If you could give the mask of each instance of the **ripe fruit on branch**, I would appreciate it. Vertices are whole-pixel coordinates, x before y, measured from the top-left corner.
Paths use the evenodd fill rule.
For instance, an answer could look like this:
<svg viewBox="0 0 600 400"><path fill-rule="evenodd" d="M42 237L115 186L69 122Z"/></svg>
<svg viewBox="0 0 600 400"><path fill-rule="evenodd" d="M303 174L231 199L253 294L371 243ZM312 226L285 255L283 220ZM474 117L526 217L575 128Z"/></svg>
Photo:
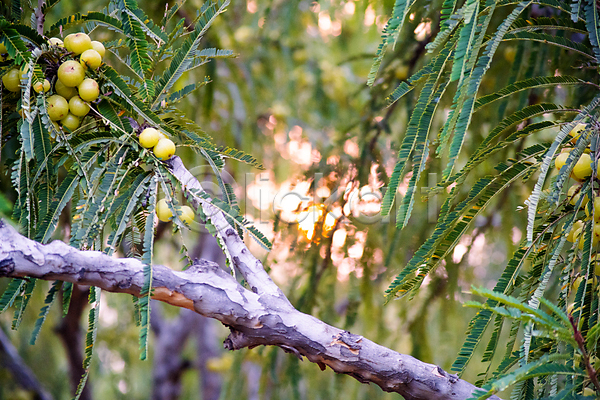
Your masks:
<svg viewBox="0 0 600 400"><path fill-rule="evenodd" d="M160 139L161 139L159 131L154 128L145 128L141 133L139 137L140 144L145 148L150 148L156 146Z"/></svg>
<svg viewBox="0 0 600 400"><path fill-rule="evenodd" d="M95 80L90 78L86 78L79 84L78 89L79 95L82 99L86 101L91 102L97 99L99 95L99 85Z"/></svg>
<svg viewBox="0 0 600 400"><path fill-rule="evenodd" d="M85 72L83 66L78 62L74 60L69 60L60 65L58 72L58 78L65 86L70 87L75 87L82 83L85 77Z"/></svg>
<svg viewBox="0 0 600 400"><path fill-rule="evenodd" d="M576 205L580 198L582 194L580 190L581 186L581 185L577 184L574 184L568 189L567 194L567 198L570 199L569 202L572 205ZM582 203L582 207L585 207L588 202L588 200L587 196L583 199Z"/></svg>
<svg viewBox="0 0 600 400"><path fill-rule="evenodd" d="M77 95L77 89L74 87L68 87L63 84L60 80L57 80L55 84L55 90L56 94L60 95L66 99L68 100L74 96Z"/></svg>
<svg viewBox="0 0 600 400"><path fill-rule="evenodd" d="M195 218L195 214L192 208L185 205L178 209L178 211L181 211L180 220L189 226Z"/></svg>
<svg viewBox="0 0 600 400"><path fill-rule="evenodd" d="M168 205L166 199L162 199L157 202L156 207L156 213L159 220L164 222L168 222L173 216L172 212Z"/></svg>
<svg viewBox="0 0 600 400"><path fill-rule="evenodd" d="M43 89L43 92L45 92L49 91L51 87L50 82L46 79L45 78L43 82L39 81L35 84L33 86L34 90L38 93L40 93Z"/></svg>
<svg viewBox="0 0 600 400"><path fill-rule="evenodd" d="M581 181L584 180L590 176L592 172L591 158L587 153L583 153L573 168L572 173L575 178L576 179Z"/></svg>
<svg viewBox="0 0 600 400"><path fill-rule="evenodd" d="M51 95L47 100L47 111L49 118L53 121L60 120L67 116L69 109L68 103L65 98L59 95Z"/></svg>
<svg viewBox="0 0 600 400"><path fill-rule="evenodd" d="M96 50L92 49L88 49L83 52L80 57L80 62L84 67L88 67L93 69L97 69L102 63L102 58L100 54Z"/></svg>
<svg viewBox="0 0 600 400"><path fill-rule="evenodd" d="M595 223L600 222L600 197L595 197L594 200L594 221L597 222ZM588 217L590 216L590 212L588 209L588 207L586 207L585 210L585 212Z"/></svg>
<svg viewBox="0 0 600 400"><path fill-rule="evenodd" d="M63 42L60 38L54 37L53 37L48 40L48 44L60 47L64 47L64 43Z"/></svg>
<svg viewBox="0 0 600 400"><path fill-rule="evenodd" d="M2 77L2 83L6 89L12 92L16 92L20 91L20 78L21 74L17 68L12 69Z"/></svg>
<svg viewBox="0 0 600 400"><path fill-rule="evenodd" d="M566 163L570 151L565 151L567 152L562 152L556 157L555 162L555 166L557 170L560 170Z"/></svg>
<svg viewBox="0 0 600 400"><path fill-rule="evenodd" d="M576 241L584 225L584 221L578 220L573 225L567 236L566 240L572 243Z"/></svg>
<svg viewBox="0 0 600 400"><path fill-rule="evenodd" d="M97 41L91 41L92 50L93 49L95 50L100 54L101 58L104 58L105 52L105 48L103 44L101 42Z"/></svg>
<svg viewBox="0 0 600 400"><path fill-rule="evenodd" d="M72 131L76 130L79 127L80 123L80 119L76 116L71 113L69 113L62 119L61 120L61 124L65 127Z"/></svg>
<svg viewBox="0 0 600 400"><path fill-rule="evenodd" d="M64 44L67 49L72 52L76 55L83 53L86 49L92 49L91 40L87 34L83 33L78 33L69 35L65 38L65 42Z"/></svg>
<svg viewBox="0 0 600 400"><path fill-rule="evenodd" d="M170 139L164 138L160 139L153 149L155 156L161 160L166 160L171 158L175 153L176 148L174 143Z"/></svg>
<svg viewBox="0 0 600 400"><path fill-rule="evenodd" d="M73 96L69 101L69 109L72 114L78 117L81 117L86 116L90 109L89 105L85 102L78 96Z"/></svg>
<svg viewBox="0 0 600 400"><path fill-rule="evenodd" d="M581 135L585 129L586 128L586 124L582 123L578 123L568 134L574 138L573 140L577 140Z"/></svg>

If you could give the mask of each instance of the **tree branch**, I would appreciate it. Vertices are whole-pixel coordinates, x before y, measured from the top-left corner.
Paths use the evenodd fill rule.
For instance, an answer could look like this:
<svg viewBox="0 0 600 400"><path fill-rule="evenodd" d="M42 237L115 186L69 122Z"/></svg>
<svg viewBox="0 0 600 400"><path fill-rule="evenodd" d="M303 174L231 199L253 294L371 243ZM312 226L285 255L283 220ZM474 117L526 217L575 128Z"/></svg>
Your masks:
<svg viewBox="0 0 600 400"><path fill-rule="evenodd" d="M15 382L23 388L34 393L39 400L53 400L52 396L49 394L39 382L34 374L19 355L17 350L2 329L0 327L0 364L11 373Z"/></svg>
<svg viewBox="0 0 600 400"><path fill-rule="evenodd" d="M261 345L273 345L317 364L324 370L328 366L337 372L347 374L364 383L374 382L385 391L399 393L409 400L426 399L455 400L468 398L476 387L435 365L424 363L410 356L401 354L372 342L361 336L336 328L293 308L287 299L267 293L260 294L246 289L215 263L199 259L197 264L180 273L160 265L153 266L153 298L180 307L188 308L202 315L216 319L230 328L231 333L224 343L226 348L232 350ZM94 285L108 291L126 293L139 297L144 282L143 265L139 260L113 258L97 251L80 251L59 241L44 245L23 237L4 221L0 221L0 277L33 278L48 280L62 280L84 285Z"/></svg>

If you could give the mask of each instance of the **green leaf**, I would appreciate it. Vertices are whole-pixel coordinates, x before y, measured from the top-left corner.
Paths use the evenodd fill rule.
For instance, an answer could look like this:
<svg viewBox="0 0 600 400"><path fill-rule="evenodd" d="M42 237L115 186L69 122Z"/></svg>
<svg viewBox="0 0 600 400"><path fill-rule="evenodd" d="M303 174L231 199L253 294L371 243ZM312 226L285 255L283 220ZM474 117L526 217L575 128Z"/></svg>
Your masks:
<svg viewBox="0 0 600 400"><path fill-rule="evenodd" d="M94 22L96 24L121 34L125 35L122 24L119 20L103 13L91 11L86 14L82 15L79 13L63 18L59 20L51 26L46 34L49 37L55 36L64 30L68 29L75 26L90 22Z"/></svg>
<svg viewBox="0 0 600 400"><path fill-rule="evenodd" d="M156 109L158 105L167 94L175 83L190 66L196 53L199 43L206 31L214 21L219 14L223 13L229 4L229 0L219 0L217 1L207 1L200 10L200 15L192 33L191 32L177 52L167 69L160 78L156 86L156 92L155 97L151 104L151 109Z"/></svg>
<svg viewBox="0 0 600 400"><path fill-rule="evenodd" d="M10 25L6 20L0 19L0 40L5 46L9 55L13 58L16 64L19 65L29 60L31 56L31 52L27 48L25 43L20 36L19 32Z"/></svg>
<svg viewBox="0 0 600 400"><path fill-rule="evenodd" d="M28 280L17 278L13 278L10 282L0 298L0 313L2 313L9 307L11 307L16 299L21 293L24 287Z"/></svg>
<svg viewBox="0 0 600 400"><path fill-rule="evenodd" d="M115 203L119 204L118 208L114 206L109 212L109 215L115 215L114 220L115 220L116 228L110 235L107 242L108 246L104 251L111 256L121 241L122 234L124 233L127 226L140 201L141 195L148 189L148 183L152 177L152 174L149 170L148 172L137 175L135 179L130 185L129 189L121 195L119 199Z"/></svg>
<svg viewBox="0 0 600 400"><path fill-rule="evenodd" d="M54 281L45 299L44 304L45 304L40 311L38 318L35 323L33 332L32 333L30 341L30 345L34 345L36 341L42 326L46 319L49 312L51 306L54 301L59 290L62 285L62 281Z"/></svg>
<svg viewBox="0 0 600 400"><path fill-rule="evenodd" d="M562 36L554 36L546 33L536 32L518 32L518 33L505 34L504 40L508 41L513 40L520 40L535 41L547 44L558 46L577 53L594 60L594 56L590 55L590 48L581 43L575 42Z"/></svg>
<svg viewBox="0 0 600 400"><path fill-rule="evenodd" d="M65 178L62 182L56 194L56 198L53 202L50 208L53 212L48 213L39 226L36 236L36 241L43 243L47 243L50 239L58 223L58 219L64 208L72 197L76 187L78 186L80 177L78 173L72 170Z"/></svg>
<svg viewBox="0 0 600 400"><path fill-rule="evenodd" d="M465 18L464 25L460 31L453 63L452 68L451 81L462 81L467 67L468 67L466 61L473 50L472 48L474 44L476 30L478 22L477 18L479 11L479 2L475 0L468 0L465 6Z"/></svg>
<svg viewBox="0 0 600 400"><path fill-rule="evenodd" d="M592 46L593 51L596 58L595 62L600 62L600 41L599 37L600 23L597 6L597 2L594 0L585 0L585 4L584 9L585 13L586 27L589 34L589 39Z"/></svg>
<svg viewBox="0 0 600 400"><path fill-rule="evenodd" d="M518 92L538 88L553 86L584 85L596 86L591 82L585 81L573 76L562 75L557 76L536 77L516 82L513 84L509 85L498 91L488 95L479 98L475 103L475 108L476 110L484 106L507 97Z"/></svg>
<svg viewBox="0 0 600 400"><path fill-rule="evenodd" d="M138 8L134 2L121 0L119 2L119 8L121 12L121 21L123 26L123 30L127 36L127 42L130 52L131 67L140 77L144 77L149 70L151 62L148 53L148 43L143 29L142 28L139 20L132 11ZM135 8L130 9L129 6L135 4Z"/></svg>
<svg viewBox="0 0 600 400"><path fill-rule="evenodd" d="M16 307L13 319L12 325L12 329L15 330L19 327L23 317L24 312L28 304L37 281L37 279L33 278L28 278L24 286L22 295L17 298L15 303Z"/></svg>
<svg viewBox="0 0 600 400"><path fill-rule="evenodd" d="M84 372L81 378L77 388L74 400L78 400L82 393L88 378L92 355L93 355L93 350L96 340L97 334L99 313L101 290L99 287L90 286L89 303L91 306L88 316L88 329L86 335L85 357L83 363Z"/></svg>
<svg viewBox="0 0 600 400"><path fill-rule="evenodd" d="M441 85L439 90L434 93L435 87L439 80L445 65L451 55L450 52L446 52L444 57L438 57L431 69L437 72L429 76L427 81L420 94L409 121L398 155L395 167L389 181L387 190L382 201L381 212L382 217L388 215L395 201L397 194L397 190L407 162L417 145L423 154L425 141L435 109L446 86L446 83ZM396 221L400 227L406 225L406 219ZM417 164L423 159L422 154L418 159ZM421 135L417 135L420 131Z"/></svg>
<svg viewBox="0 0 600 400"><path fill-rule="evenodd" d="M373 86L375 79L384 56L387 51L388 47L395 45L409 10L414 1L408 0L395 0L395 2L392 14L383 31L382 38L382 42L378 47L375 58L368 76L367 81L367 86Z"/></svg>
<svg viewBox="0 0 600 400"><path fill-rule="evenodd" d="M528 160L534 156L540 156L548 148L538 144L524 150L521 156L524 158L508 166L502 163L497 166L501 174L494 177L487 176L475 183L469 192L466 199L459 203L451 212L447 203L453 198L449 197L442 208L447 210L441 213L433 233L419 249L386 291L388 301L399 293L404 294L415 291L420 285L425 276L442 261L454 247L475 217L488 205L490 201L509 185L516 180L538 169L539 163ZM417 276L413 276L419 270Z"/></svg>
<svg viewBox="0 0 600 400"><path fill-rule="evenodd" d="M155 175L149 188L148 199L148 205L146 215L142 261L144 265L144 284L140 293L140 297L138 300L138 307L140 318L140 351L141 349L140 359L144 360L147 358L148 346L148 338L150 326L150 301L152 293L152 284L153 276L152 265L154 242L154 221L158 187L158 182Z"/></svg>
<svg viewBox="0 0 600 400"><path fill-rule="evenodd" d="M541 192L551 163L558 148L573 127L587 115L590 111L595 109L600 103L600 96L596 96L589 105L585 107L583 115L578 115L573 122L564 126L558 134L549 149L542 162L540 169L540 174L532 192L526 203L528 207L527 228L527 237L528 243L531 243L533 239L533 227Z"/></svg>

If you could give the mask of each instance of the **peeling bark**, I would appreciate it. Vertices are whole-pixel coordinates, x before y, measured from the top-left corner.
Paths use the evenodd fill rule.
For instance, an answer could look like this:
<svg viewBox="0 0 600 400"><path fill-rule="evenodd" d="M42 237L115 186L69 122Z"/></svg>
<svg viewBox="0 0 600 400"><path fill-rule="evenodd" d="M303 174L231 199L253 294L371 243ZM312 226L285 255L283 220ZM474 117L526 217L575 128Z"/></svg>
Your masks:
<svg viewBox="0 0 600 400"><path fill-rule="evenodd" d="M215 263L199 259L195 265L182 272L172 270L162 265L153 265L153 278L154 298L176 306L190 309L202 315L216 319L232 330L224 345L229 350L266 345L278 346L285 351L318 364L323 370L328 366L337 372L347 374L364 383L375 383L385 391L399 393L408 400L426 399L455 400L468 398L476 387L435 365L424 363L410 356L401 354L377 344L361 336L330 326L316 318L296 310L268 276L260 263L249 252L239 237L235 238L225 229L230 253L237 256L245 279L256 273L251 285L253 290L247 290ZM94 285L111 292L120 292L139 296L144 282L143 265L139 260L112 258L100 252L77 250L59 241L44 245L25 238L4 222L0 220L0 277L35 278L49 280L62 280L84 285Z"/></svg>

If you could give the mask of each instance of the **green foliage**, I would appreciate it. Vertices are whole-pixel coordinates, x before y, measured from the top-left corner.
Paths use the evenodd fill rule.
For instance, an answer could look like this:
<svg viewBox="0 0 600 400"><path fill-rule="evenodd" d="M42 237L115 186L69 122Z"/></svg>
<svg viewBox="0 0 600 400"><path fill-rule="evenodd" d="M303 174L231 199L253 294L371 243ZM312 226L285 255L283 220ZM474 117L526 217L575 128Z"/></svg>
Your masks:
<svg viewBox="0 0 600 400"><path fill-rule="evenodd" d="M534 2L466 1L458 10L456 2L443 1L438 17L440 29L425 47L429 55L417 63L414 73L387 97L388 104L395 104L413 90L421 90L416 103L411 108L395 166L382 205L382 213L389 213L398 197L401 183L405 185L395 224L400 228L407 227L420 173L445 161L442 181L429 191L428 198L448 192L434 230L401 270L386 292L388 300L400 296L415 297L425 278L442 265L451 263L453 249L470 238L474 220L492 206L501 209L495 197L503 191L515 190L515 183L530 190L527 208L526 238L520 242L492 290L474 289L471 294L487 297L485 303L469 302L465 304L479 309L469 325L464 343L451 369L462 375L480 347L484 349L479 383L484 388L475 398L484 398L514 386L512 399L567 398L597 389L591 386L588 373L590 360L597 357L598 327L596 251L597 241L593 223L586 222L572 247L567 236L576 222L593 213L599 188L597 171L599 102L597 94L598 42L598 8L595 2L535 2L545 13L532 8ZM574 166L586 151L590 155L592 172L578 187L582 195L570 204L565 195ZM505 84L494 65L505 65L506 60L497 59L497 49L504 44L518 44L513 49L514 64ZM431 137L431 122L441 112L426 104L432 100L448 111L436 139ZM566 148L571 150L564 166L552 174L556 155ZM435 94L436 77L448 76L453 85ZM478 170L487 167L492 159L497 160L495 173L482 177ZM490 116L489 105L499 107L496 119L481 120L479 114ZM489 71L494 71L495 88L484 87ZM558 55L568 54L572 59L568 67L557 60ZM586 124L579 136L569 132L579 123ZM436 154L441 161L422 159L429 154ZM375 60L372 72L379 69L382 60ZM380 49L390 40L384 32ZM508 340L508 346L502 355L502 340ZM440 57L448 58L448 62L438 63Z"/></svg>
<svg viewBox="0 0 600 400"><path fill-rule="evenodd" d="M0 17L0 42L5 46L9 58L0 65L2 76L13 67L22 70L19 93L2 92L1 137L12 139L17 151L1 161L12 165L11 182L16 195L12 216L27 236L43 243L62 235L62 229L68 229L70 246L85 250L98 250L110 254L120 251L138 256L144 264L144 287L135 309L140 322L140 347L142 360L147 357L150 328L150 299L152 295L152 270L155 229L155 211L159 184L173 205L183 188L151 149L144 149L136 138L144 128L152 125L183 148L192 148L220 173L224 167L224 158L231 158L263 169L255 157L231 147L216 144L198 125L172 106L209 83L211 78L187 85L180 83L185 73L214 59L234 57L233 51L211 47L200 49L208 29L228 5L229 1L206 1L191 27L179 22L174 32L166 29L180 5L172 7L158 26L139 8L135 0L120 0L111 3L103 10L64 16L42 32L34 9L22 9L32 14L31 25L21 22L20 7L13 8L12 14ZM64 120L51 121L48 98L56 93L57 69L64 61L79 58L62 47L49 45L44 38L59 35L72 28L88 32L93 40L96 33L114 40L104 42L107 51L104 62L99 69L87 68L86 77L98 82L100 94L97 100L88 102L91 111L80 119L80 125L74 129L63 127ZM242 227L264 247L270 247L269 241L242 216L232 190L223 185L224 200L213 199L205 192L186 193L212 202L228 214L230 224L237 229ZM18 327L35 286L35 280L14 279L0 299L0 311L15 307L13 329ZM84 370L75 398L80 397L89 373L98 326L100 293L99 288L91 288ZM49 290L31 335L31 343L35 342L57 296L62 293L64 315L68 311L73 285L56 282ZM46 79L52 83L51 91L38 93L31 88ZM42 13L48 13L59 1L43 2Z"/></svg>

